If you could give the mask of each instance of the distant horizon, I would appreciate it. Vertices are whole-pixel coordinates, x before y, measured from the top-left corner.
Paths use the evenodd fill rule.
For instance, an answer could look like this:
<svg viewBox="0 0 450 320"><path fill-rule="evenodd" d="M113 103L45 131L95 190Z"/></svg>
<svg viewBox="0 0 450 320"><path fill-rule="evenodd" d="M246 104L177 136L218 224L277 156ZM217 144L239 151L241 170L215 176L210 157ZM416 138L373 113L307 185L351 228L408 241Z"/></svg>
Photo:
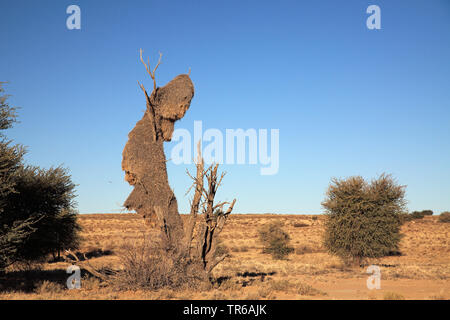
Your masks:
<svg viewBox="0 0 450 320"><path fill-rule="evenodd" d="M233 212L232 215L241 215L239 214L246 215L293 215L321 215L326 213L319 213L315 214L311 213L243 213ZM139 215L135 212L109 212L111 213L105 212L99 212L95 213L76 213L81 215L84 214L134 214ZM189 215L189 213L187 213L179 212L180 215Z"/></svg>
<svg viewBox="0 0 450 320"><path fill-rule="evenodd" d="M325 212L319 213L244 213L234 212L230 215L312 215L314 216L323 215L327 214ZM130 214L139 215L135 212L113 212L107 213L109 212L88 213L78 213L80 212L76 213L80 215L87 214L87 215L92 214L90 215L99 214ZM438 212L440 213L433 212L433 215L429 215L432 216L439 216L439 215L444 212ZM181 215L189 215L189 213L185 212L186 213L180 212L178 213ZM407 213L411 213L413 211L411 211Z"/></svg>

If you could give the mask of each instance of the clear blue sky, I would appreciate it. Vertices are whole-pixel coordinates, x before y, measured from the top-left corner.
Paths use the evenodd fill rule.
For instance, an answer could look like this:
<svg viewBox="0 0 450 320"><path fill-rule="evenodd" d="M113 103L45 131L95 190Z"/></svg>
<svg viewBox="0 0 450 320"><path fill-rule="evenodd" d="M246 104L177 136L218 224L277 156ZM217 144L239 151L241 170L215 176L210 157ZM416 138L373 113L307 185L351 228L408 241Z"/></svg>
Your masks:
<svg viewBox="0 0 450 320"><path fill-rule="evenodd" d="M190 66L196 92L189 111L176 127L192 130L194 120L202 120L204 128L263 128L280 130L280 169L277 175L261 176L256 165L223 165L228 174L218 197L225 200L238 199L235 211L241 213L322 213L321 202L331 178L359 175L369 179L383 172L392 173L399 183L406 185L409 210L431 209L438 213L450 208L450 0L416 1L332 1L92 1L61 0L45 1L0 0L0 81L10 81L6 88L12 105L20 106L20 123L9 132L9 137L29 147L26 162L46 167L62 164L69 168L77 189L80 213L117 212L131 190L121 170L122 151L129 133L145 109L145 100L137 84L137 79L150 89L152 84L139 60L139 48L143 48L154 64L159 50L163 53L163 62L157 72L158 85L163 85L178 74L187 72ZM184 195L191 182L185 173L186 166L169 164L168 173L182 212L186 212L189 198ZM67 30L66 25L66 7L75 3L81 7L81 30ZM368 30L366 9L371 3L381 7L381 30Z"/></svg>

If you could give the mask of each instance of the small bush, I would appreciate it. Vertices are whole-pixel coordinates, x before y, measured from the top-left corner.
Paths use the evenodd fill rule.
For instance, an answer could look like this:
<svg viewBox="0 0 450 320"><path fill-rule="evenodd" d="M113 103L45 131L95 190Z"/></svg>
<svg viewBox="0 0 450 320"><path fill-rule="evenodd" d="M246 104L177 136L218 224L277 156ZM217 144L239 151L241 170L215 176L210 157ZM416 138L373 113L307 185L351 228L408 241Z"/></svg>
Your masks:
<svg viewBox="0 0 450 320"><path fill-rule="evenodd" d="M439 222L445 223L449 223L450 221L450 212L448 211L444 212L442 212L439 217Z"/></svg>
<svg viewBox="0 0 450 320"><path fill-rule="evenodd" d="M409 221L413 220L412 216L406 212L402 212L404 213L400 213L399 216L400 222L403 224Z"/></svg>
<svg viewBox="0 0 450 320"><path fill-rule="evenodd" d="M274 291L277 291L286 292L293 288L294 286L294 284L293 284L287 280L273 280L269 282L270 286L270 289Z"/></svg>
<svg viewBox="0 0 450 320"><path fill-rule="evenodd" d="M262 227L259 231L259 238L263 246L263 253L267 253L271 254L273 258L279 260L286 259L288 255L295 250L290 246L290 237L282 228L282 224L278 222L273 222L269 224Z"/></svg>
<svg viewBox="0 0 450 320"><path fill-rule="evenodd" d="M302 255L308 253L312 253L319 252L319 250L310 246L304 245L302 245L295 248L295 254L300 255Z"/></svg>
<svg viewBox="0 0 450 320"><path fill-rule="evenodd" d="M222 290L239 290L242 286L238 283L235 281L231 279L226 279L219 285L219 289Z"/></svg>
<svg viewBox="0 0 450 320"><path fill-rule="evenodd" d="M298 294L306 296L327 295L326 293L307 284L302 282L298 284L296 289Z"/></svg>
<svg viewBox="0 0 450 320"><path fill-rule="evenodd" d="M384 295L383 299L386 300L403 300L405 299L403 295L393 292L386 292Z"/></svg>
<svg viewBox="0 0 450 320"><path fill-rule="evenodd" d="M268 286L264 285L259 287L258 288L257 292L260 297L264 299L271 299L273 294L273 290Z"/></svg>
<svg viewBox="0 0 450 320"><path fill-rule="evenodd" d="M403 223L417 219L422 219L426 216L431 216L433 215L433 211L431 210L424 210L422 211L414 211L411 213L410 214L406 213L402 213L399 215L400 217L401 222Z"/></svg>
<svg viewBox="0 0 450 320"><path fill-rule="evenodd" d="M53 282L46 280L45 280L40 283L36 286L35 292L40 295L47 294L56 294L64 292L64 288L61 284Z"/></svg>
<svg viewBox="0 0 450 320"><path fill-rule="evenodd" d="M308 227L309 225L304 223L298 222L297 222L293 224L293 227L298 228L304 227Z"/></svg>
<svg viewBox="0 0 450 320"><path fill-rule="evenodd" d="M248 252L249 250L247 246L240 246L238 247L232 247L231 250L233 252Z"/></svg>
<svg viewBox="0 0 450 320"><path fill-rule="evenodd" d="M431 210L424 210L420 211L414 211L408 216L410 216L410 220L417 219L422 219L426 216L431 216L433 215L433 211Z"/></svg>
<svg viewBox="0 0 450 320"><path fill-rule="evenodd" d="M113 277L112 282L115 287L122 290L136 290L140 289L147 290L172 289L183 288L195 288L205 281L205 275L200 264L183 257L176 259L169 256L160 248L156 246L149 246L145 240L143 244L127 245L122 248L123 252L120 256L123 267L124 268Z"/></svg>
<svg viewBox="0 0 450 320"><path fill-rule="evenodd" d="M410 215L411 219L423 219L425 215L423 212L424 211L413 211Z"/></svg>
<svg viewBox="0 0 450 320"><path fill-rule="evenodd" d="M216 250L214 254L214 257L220 257L224 255L229 254L229 249L223 242L220 238L218 238L216 244Z"/></svg>

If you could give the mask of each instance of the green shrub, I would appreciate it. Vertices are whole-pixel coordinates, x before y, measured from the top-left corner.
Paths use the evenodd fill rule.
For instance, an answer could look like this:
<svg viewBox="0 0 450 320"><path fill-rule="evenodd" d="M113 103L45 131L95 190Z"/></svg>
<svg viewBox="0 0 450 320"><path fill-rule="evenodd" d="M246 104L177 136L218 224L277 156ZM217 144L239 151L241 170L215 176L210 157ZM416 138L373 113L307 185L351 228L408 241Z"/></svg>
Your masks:
<svg viewBox="0 0 450 320"><path fill-rule="evenodd" d="M16 108L10 107L7 101L8 95L0 95L0 271L15 262L29 262L43 258L49 253L53 253L63 249L76 248L79 243L78 232L80 228L76 221L76 216L74 211L73 192L74 186L65 170L61 168L46 170L35 167L25 166L23 162L25 148L20 145L11 145L11 141L7 140L3 133L4 130L10 128L16 120ZM4 92L2 81L0 83L0 94Z"/></svg>
<svg viewBox="0 0 450 320"><path fill-rule="evenodd" d="M404 196L404 186L397 185L390 175L383 174L369 184L361 177L351 177L347 179L333 179L328 189L326 199L322 204L326 211L324 242L325 247L333 254L340 256L346 262L361 262L364 258L385 256L392 252L398 251L398 247L400 239L401 214L404 210L405 203Z"/></svg>
<svg viewBox="0 0 450 320"><path fill-rule="evenodd" d="M423 219L425 215L423 212L424 211L414 211L409 215L411 216L411 220L414 219Z"/></svg>
<svg viewBox="0 0 450 320"><path fill-rule="evenodd" d="M26 241L17 246L16 259L20 261L29 261L43 259L49 254L55 254L65 249L77 249L80 242L79 232L81 228L78 224L73 200L75 187L65 169L60 167L56 168L44 169L28 166L22 166L17 170L14 178L15 184L15 192L8 195L2 224L12 225L14 221L30 219L34 221L32 225L33 231L28 237Z"/></svg>
<svg viewBox="0 0 450 320"><path fill-rule="evenodd" d="M447 212L442 212L439 217L439 222L445 223L449 223L450 221L450 212L446 211Z"/></svg>
<svg viewBox="0 0 450 320"><path fill-rule="evenodd" d="M411 221L415 219L422 219L426 216L430 216L433 215L433 211L431 210L425 210L421 211L414 211L411 213L410 214L406 213L402 213L400 214L401 220L403 223L409 221Z"/></svg>
<svg viewBox="0 0 450 320"><path fill-rule="evenodd" d="M26 149L19 145L11 145L11 141L7 140L2 131L11 128L16 119L16 108L11 107L7 102L8 95L4 94L3 82L0 82L0 112L0 271L15 261L18 245L24 242L33 231L32 225L33 221L27 218L20 220L18 219L7 225L3 221L6 215L5 208L8 196L15 191L14 175L17 170L22 164L22 159Z"/></svg>
<svg viewBox="0 0 450 320"><path fill-rule="evenodd" d="M294 251L293 247L290 246L290 237L282 228L282 223L278 222L273 222L269 224L262 227L259 231L259 238L263 246L263 253L267 253L271 254L273 258L279 260L286 259L288 255Z"/></svg>
<svg viewBox="0 0 450 320"><path fill-rule="evenodd" d="M400 220L402 224L412 220L413 219L411 215L406 212L402 212L404 213L400 213L399 216Z"/></svg>

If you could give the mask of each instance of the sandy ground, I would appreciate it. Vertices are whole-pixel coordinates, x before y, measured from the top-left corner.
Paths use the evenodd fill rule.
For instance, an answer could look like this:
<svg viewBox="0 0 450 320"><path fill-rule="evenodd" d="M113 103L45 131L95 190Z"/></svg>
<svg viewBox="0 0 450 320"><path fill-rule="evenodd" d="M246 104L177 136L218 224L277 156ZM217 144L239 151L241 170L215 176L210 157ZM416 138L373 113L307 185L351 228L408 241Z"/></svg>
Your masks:
<svg viewBox="0 0 450 320"><path fill-rule="evenodd" d="M440 223L435 216L408 222L402 227L401 255L367 261L367 265L372 264L379 265L381 269L381 289L368 290L366 283L369 276L366 272L367 266L346 267L338 258L327 253L322 246L324 216L298 215L255 215L233 214L230 218L220 237L223 248L232 255L214 270L214 276L223 280L220 284L199 291L185 290L133 291L119 291L103 286L96 278L83 276L81 290L69 290L65 289L66 269L69 264L64 262L44 263L37 271L33 265L24 270L15 269L6 274L4 281L9 282L0 294L0 299L450 299L450 223ZM111 266L120 266L120 257L124 244L137 242L144 237L146 229L141 218L132 214L98 214L94 215L80 215L84 241L80 252L100 252L89 260L94 267ZM291 243L295 250L286 260L273 260L271 256L262 253L262 246L258 239L258 228L274 220L281 221L292 239ZM147 237L152 237L154 233L147 233Z"/></svg>

